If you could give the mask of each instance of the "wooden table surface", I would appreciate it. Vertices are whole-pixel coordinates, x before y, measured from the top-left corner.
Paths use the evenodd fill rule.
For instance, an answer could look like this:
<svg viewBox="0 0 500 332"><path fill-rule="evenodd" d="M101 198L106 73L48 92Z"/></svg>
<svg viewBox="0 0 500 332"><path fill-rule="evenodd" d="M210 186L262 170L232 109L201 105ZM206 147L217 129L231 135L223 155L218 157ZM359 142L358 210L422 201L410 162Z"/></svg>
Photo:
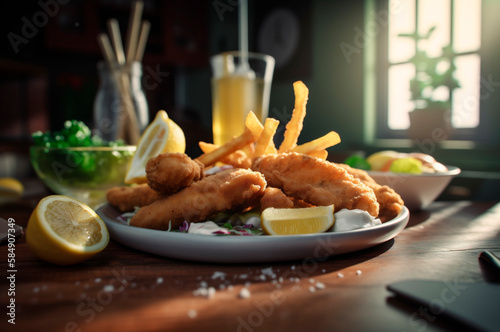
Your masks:
<svg viewBox="0 0 500 332"><path fill-rule="evenodd" d="M177 260L152 255L129 248L112 240L104 251L82 264L66 267L54 266L39 260L30 252L23 235L15 240L15 279L6 279L13 274L7 272L8 247L4 244L0 246L3 275L1 298L2 313L0 331L282 331L438 331L463 330L463 326L442 315L433 315L395 297L386 288L388 284L409 279L427 279L455 282L499 282L491 270L479 263L478 256L482 250L500 251L500 205L495 202L461 202L437 202L424 211L411 213L409 224L395 239L369 249L314 262L310 260L256 264L214 264ZM43 192L36 192L17 203L0 207L0 218L13 218L19 225L26 226L30 214ZM13 298L15 302L15 325L8 323L10 309L5 309ZM239 296L243 288L248 289L247 297ZM16 294L8 294L13 287Z"/></svg>

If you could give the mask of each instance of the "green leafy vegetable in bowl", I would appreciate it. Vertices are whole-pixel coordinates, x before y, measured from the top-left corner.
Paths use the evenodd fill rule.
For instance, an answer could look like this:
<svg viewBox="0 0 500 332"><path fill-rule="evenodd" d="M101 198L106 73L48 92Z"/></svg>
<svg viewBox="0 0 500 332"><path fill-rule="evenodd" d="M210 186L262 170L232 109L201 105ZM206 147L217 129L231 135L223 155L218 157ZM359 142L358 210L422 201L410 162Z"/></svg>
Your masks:
<svg viewBox="0 0 500 332"><path fill-rule="evenodd" d="M104 201L106 191L113 186L123 185L127 167L135 151L136 146L126 146L122 141L106 142L98 136L92 135L91 131L82 121L65 121L63 130L51 132L36 132L32 134L34 145L30 148L31 162L37 174L51 190L56 193L73 197L91 205Z"/></svg>
<svg viewBox="0 0 500 332"><path fill-rule="evenodd" d="M120 140L109 142L105 141L100 137L96 135L92 135L91 131L86 124L81 121L72 120L65 121L63 129L59 131L53 131L55 132L48 131L44 133L40 131L34 132L32 136L35 146L39 146L55 148L80 147L106 147L125 146L124 142Z"/></svg>

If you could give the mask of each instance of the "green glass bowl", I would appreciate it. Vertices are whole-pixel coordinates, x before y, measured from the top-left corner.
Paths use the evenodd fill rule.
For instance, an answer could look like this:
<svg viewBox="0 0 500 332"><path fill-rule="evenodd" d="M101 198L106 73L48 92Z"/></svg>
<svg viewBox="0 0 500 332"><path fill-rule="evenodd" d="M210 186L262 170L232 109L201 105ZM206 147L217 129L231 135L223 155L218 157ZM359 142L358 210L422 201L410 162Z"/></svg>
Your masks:
<svg viewBox="0 0 500 332"><path fill-rule="evenodd" d="M31 163L37 175L53 193L71 197L89 205L94 208L106 201L106 191L112 187L125 185L124 180L128 166L136 150L136 146L102 147L49 148L45 147L34 146L29 149Z"/></svg>

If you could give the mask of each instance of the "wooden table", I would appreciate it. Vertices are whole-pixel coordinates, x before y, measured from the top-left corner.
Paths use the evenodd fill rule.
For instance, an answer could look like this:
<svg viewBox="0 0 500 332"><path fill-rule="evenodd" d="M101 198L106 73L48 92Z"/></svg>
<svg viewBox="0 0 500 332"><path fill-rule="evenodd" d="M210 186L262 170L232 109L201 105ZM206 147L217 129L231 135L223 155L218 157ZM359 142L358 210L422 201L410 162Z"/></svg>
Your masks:
<svg viewBox="0 0 500 332"><path fill-rule="evenodd" d="M15 245L15 279L6 283L8 250L7 245L0 246L3 274L1 298L2 313L0 331L294 331L430 331L463 330L463 326L441 315L432 315L396 298L386 288L387 284L410 279L429 279L456 282L498 282L498 278L478 262L478 254L485 249L500 253L500 205L495 202L437 202L424 211L412 213L407 228L395 239L373 248L316 262L295 261L258 264L213 264L176 260L147 254L111 241L106 250L87 262L74 266L64 267L54 266L39 260L31 253L23 237L17 238ZM13 218L19 224L25 226L32 210L42 193L38 192L18 203L0 207L0 216L6 219ZM15 326L8 323L7 306L13 297L15 301ZM247 297L240 297L242 288L248 288ZM7 288L15 287L15 295L10 296Z"/></svg>

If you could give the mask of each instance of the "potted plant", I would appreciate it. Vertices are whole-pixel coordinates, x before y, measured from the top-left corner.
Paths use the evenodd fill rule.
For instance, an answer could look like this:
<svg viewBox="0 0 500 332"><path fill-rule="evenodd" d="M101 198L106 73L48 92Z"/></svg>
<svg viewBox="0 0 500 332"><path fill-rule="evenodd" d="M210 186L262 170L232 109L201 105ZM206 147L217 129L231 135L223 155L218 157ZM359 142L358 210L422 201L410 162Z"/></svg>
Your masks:
<svg viewBox="0 0 500 332"><path fill-rule="evenodd" d="M452 91L461 86L454 76L456 67L451 59L452 51L450 45L443 47L441 56L435 57L430 57L420 46L421 42L429 39L436 28L437 27L431 27L426 34L418 34L417 32L410 34L400 34L400 36L411 38L415 41L416 51L414 56L409 61L415 65L415 75L410 81L411 100L414 102L414 109L409 114L410 120L409 137L413 139L421 139L432 138L435 136L446 137L450 134L451 128L450 122L451 102ZM436 93L441 91L441 95ZM447 92L444 96L443 91ZM442 87L448 88L443 90Z"/></svg>

